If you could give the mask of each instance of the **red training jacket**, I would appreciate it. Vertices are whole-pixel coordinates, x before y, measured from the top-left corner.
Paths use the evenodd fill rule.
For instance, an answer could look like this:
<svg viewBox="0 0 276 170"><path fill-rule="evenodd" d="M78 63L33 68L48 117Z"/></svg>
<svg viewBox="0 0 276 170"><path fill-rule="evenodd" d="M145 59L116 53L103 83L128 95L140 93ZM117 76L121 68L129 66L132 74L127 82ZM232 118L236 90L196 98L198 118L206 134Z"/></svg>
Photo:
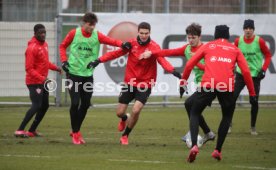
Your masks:
<svg viewBox="0 0 276 170"><path fill-rule="evenodd" d="M187 80L193 68L200 60L200 59L204 58L205 62L205 69L204 74L202 78L201 87L205 87L215 89L222 91L234 91L234 74L235 64L237 63L241 70L244 77L245 82L249 92L250 96L256 96L255 92L252 77L251 77L249 68L245 59L241 51L234 45L225 39L217 39L209 42L199 49L196 53L187 63L183 73L182 79ZM183 81L180 82L183 83Z"/></svg>
<svg viewBox="0 0 276 170"><path fill-rule="evenodd" d="M263 65L262 70L266 71L269 66L270 62L271 62L271 58L272 56L269 49L266 44L263 38L260 37L259 40L259 45L262 52L264 56L264 61ZM245 43L249 44L252 43L255 37L255 34L252 38L248 39L247 40L244 36L244 39ZM237 39L236 37L234 44L238 47L239 40L239 36Z"/></svg>
<svg viewBox="0 0 276 170"><path fill-rule="evenodd" d="M25 69L26 73L25 82L27 85L36 84L43 84L46 79L48 75L48 71L49 69L53 70L57 70L59 68L58 67L49 61L48 49L48 45L46 41L42 43L43 42L38 41L35 37L31 37L33 38L28 42L28 46L25 53Z"/></svg>
<svg viewBox="0 0 276 170"><path fill-rule="evenodd" d="M185 56L185 53L184 55L187 45L190 45L188 44L185 45L179 48L171 49L164 49L157 51L152 51L152 54L155 54L165 56ZM202 42L201 45L200 45L196 47L192 47L191 45L191 52L194 53L204 44ZM204 71L204 67L206 66L202 65L204 64L198 63L196 65L199 69Z"/></svg>
<svg viewBox="0 0 276 170"><path fill-rule="evenodd" d="M157 62L167 71L171 73L174 69L174 68L166 59L159 55L152 55L152 57L145 59L139 60L139 56L146 51L149 51L160 50L160 46L155 42L152 39L147 45L143 46L139 45L136 38L133 39L128 42L130 42L132 46L131 50L125 50L121 49L111 52L107 53L98 59L102 62L105 62L119 57L124 55L128 53L128 59L126 67L126 71L125 75L124 82L132 86L139 87L147 87L151 88L154 84L155 81L156 83L157 69Z"/></svg>
<svg viewBox="0 0 276 170"><path fill-rule="evenodd" d="M72 42L74 38L76 31L76 29L74 29L70 31L60 45L60 56L61 62L67 61L66 49ZM105 35L98 31L98 39L101 44L106 44L119 47L122 45L122 41L113 39L109 37L105 36ZM83 28L81 29L83 37L89 38L91 35L91 33L89 33L85 32Z"/></svg>

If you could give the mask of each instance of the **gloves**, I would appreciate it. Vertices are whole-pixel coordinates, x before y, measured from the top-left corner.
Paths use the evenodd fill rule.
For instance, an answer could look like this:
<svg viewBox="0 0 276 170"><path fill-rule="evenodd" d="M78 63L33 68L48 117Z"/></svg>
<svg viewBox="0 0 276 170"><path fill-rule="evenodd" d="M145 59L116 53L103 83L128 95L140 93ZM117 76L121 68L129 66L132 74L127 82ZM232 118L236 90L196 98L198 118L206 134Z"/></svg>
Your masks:
<svg viewBox="0 0 276 170"><path fill-rule="evenodd" d="M62 63L62 68L67 74L69 71L69 63L66 61Z"/></svg>
<svg viewBox="0 0 276 170"><path fill-rule="evenodd" d="M98 59L96 60L91 62L87 65L87 69L95 68L100 62L100 60Z"/></svg>
<svg viewBox="0 0 276 170"><path fill-rule="evenodd" d="M130 50L132 47L130 42L123 42L121 46L124 50Z"/></svg>
<svg viewBox="0 0 276 170"><path fill-rule="evenodd" d="M265 72L266 71L262 70L258 73L257 77L262 80L265 76Z"/></svg>
<svg viewBox="0 0 276 170"><path fill-rule="evenodd" d="M179 93L180 93L180 97L181 99L183 95L186 91L187 94L187 86L186 85L184 86L180 86Z"/></svg>
<svg viewBox="0 0 276 170"><path fill-rule="evenodd" d="M251 105L255 105L258 104L257 96L250 96L250 103Z"/></svg>
<svg viewBox="0 0 276 170"><path fill-rule="evenodd" d="M172 73L174 76L180 79L181 79L181 74L178 72L174 70Z"/></svg>

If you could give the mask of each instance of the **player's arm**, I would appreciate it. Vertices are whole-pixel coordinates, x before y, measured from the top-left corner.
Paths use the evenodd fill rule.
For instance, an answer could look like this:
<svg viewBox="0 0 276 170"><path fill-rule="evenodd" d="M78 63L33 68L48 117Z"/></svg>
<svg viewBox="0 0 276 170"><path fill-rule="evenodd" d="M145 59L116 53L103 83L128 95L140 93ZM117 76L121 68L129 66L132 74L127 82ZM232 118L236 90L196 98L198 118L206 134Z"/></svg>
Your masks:
<svg viewBox="0 0 276 170"><path fill-rule="evenodd" d="M103 63L109 61L120 57L128 53L128 50L120 49L110 52L107 53L100 57L94 61L90 62L87 66L87 69L95 68L99 63Z"/></svg>
<svg viewBox="0 0 276 170"><path fill-rule="evenodd" d="M155 55L156 58L158 63L162 66L163 69L170 73L172 73L174 71L174 67L163 57L160 55Z"/></svg>
<svg viewBox="0 0 276 170"><path fill-rule="evenodd" d="M121 47L122 43L122 41L120 40L116 40L109 37L105 35L98 31L98 39L101 44L105 44L113 46Z"/></svg>
<svg viewBox="0 0 276 170"><path fill-rule="evenodd" d="M190 60L189 59L185 66L183 71L182 78L183 79L186 81L188 79L191 72L195 65L197 65L199 62L204 56L204 48L205 50L204 46L200 48Z"/></svg>
<svg viewBox="0 0 276 170"><path fill-rule="evenodd" d="M234 44L237 48L238 47L239 39L239 37L234 40Z"/></svg>
<svg viewBox="0 0 276 170"><path fill-rule="evenodd" d="M146 59L152 56L153 55L159 56L158 55L165 57L168 56L168 57L172 56L170 57L179 56L184 56L184 52L187 45L184 46L179 48L171 49L157 49L150 51L146 51L140 55L139 59L141 60L142 59Z"/></svg>
<svg viewBox="0 0 276 170"><path fill-rule="evenodd" d="M157 60L157 62L161 65L163 69L170 73L171 73L176 77L180 79L181 79L181 74L175 70L175 69L165 58L160 55L156 55L158 56L155 55Z"/></svg>
<svg viewBox="0 0 276 170"><path fill-rule="evenodd" d="M205 65L200 63L199 61L196 65L200 70L204 71L205 69Z"/></svg>
<svg viewBox="0 0 276 170"><path fill-rule="evenodd" d="M240 50L238 50L237 65L238 63L239 68L240 68L245 82L249 92L250 96L256 96L255 92L254 87L253 81L251 75L250 70L246 61L245 58Z"/></svg>
<svg viewBox="0 0 276 170"><path fill-rule="evenodd" d="M35 67L35 63L34 61L36 54L36 50L34 45L32 46L27 48L25 55L26 59L25 64L25 69L27 73L28 74L32 76L32 77L41 81L42 83L45 79L46 81L46 77L42 76L40 73L36 71L34 67Z"/></svg>
<svg viewBox="0 0 276 170"><path fill-rule="evenodd" d="M60 53L60 59L62 63L68 60L66 59L68 58L66 54L66 49L69 47L73 40L76 32L76 29L74 29L70 31L66 36L62 42L59 47Z"/></svg>
<svg viewBox="0 0 276 170"><path fill-rule="evenodd" d="M271 58L272 56L270 51L264 40L265 39L259 38L259 40L260 48L264 56L264 63L262 67L262 70L265 71L266 71L269 66L270 62L271 62Z"/></svg>
<svg viewBox="0 0 276 170"><path fill-rule="evenodd" d="M61 72L61 68L60 68L56 65L50 62L48 63L49 65L49 69L55 71L59 72L60 74Z"/></svg>
<svg viewBox="0 0 276 170"><path fill-rule="evenodd" d="M164 49L156 51L154 51L153 50L152 55L161 55L165 57L169 57L180 56L184 56L184 52L186 48L187 45L184 46L179 48L169 49Z"/></svg>

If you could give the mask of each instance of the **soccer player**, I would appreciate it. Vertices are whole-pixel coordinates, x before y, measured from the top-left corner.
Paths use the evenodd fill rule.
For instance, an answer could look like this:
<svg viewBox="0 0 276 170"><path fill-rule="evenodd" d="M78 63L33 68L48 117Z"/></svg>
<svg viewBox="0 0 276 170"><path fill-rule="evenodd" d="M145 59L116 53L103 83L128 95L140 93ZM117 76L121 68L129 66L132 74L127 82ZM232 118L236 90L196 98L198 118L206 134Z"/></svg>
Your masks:
<svg viewBox="0 0 276 170"><path fill-rule="evenodd" d="M32 104L29 110L27 111L25 116L19 127L14 134L17 137L34 137L41 136L36 130L43 118L49 107L49 93L47 87L47 82L48 70L50 69L61 73L61 69L49 61L48 49L48 45L46 41L45 42L46 36L46 30L44 25L40 24L36 24L34 27L34 35L28 44L25 54L25 67L26 75L25 82L29 91L29 94ZM31 120L34 115L36 115L32 124L27 132L24 130L29 121Z"/></svg>
<svg viewBox="0 0 276 170"><path fill-rule="evenodd" d="M180 96L182 96L185 91L186 80L187 80L193 67L203 58L205 62L205 70L202 78L201 85L194 97L195 99L190 112L190 126L192 145L187 161L189 162L193 162L199 152L197 141L199 117L204 109L213 99L217 97L221 106L222 112L222 117L218 131L218 137L216 147L212 154L212 157L218 160L222 160L221 150L228 131L233 114L235 105L235 102L233 94L234 87L234 70L236 62L241 69L244 76L245 82L249 91L250 97L250 103L256 103L256 96L252 79L245 58L239 49L228 41L229 37L229 28L225 25L218 25L215 29L214 40L209 42L199 49L196 53L187 63L182 76L182 80L180 82Z"/></svg>
<svg viewBox="0 0 276 170"><path fill-rule="evenodd" d="M138 34L137 38L130 40L132 48L129 50L120 49L112 52L107 53L95 61L90 63L87 67L91 67L95 68L99 63L106 62L124 55L128 53L128 59L126 67L126 71L124 80L125 86L123 87L119 97L119 102L116 113L120 120L118 127L118 131L124 131L120 140L121 145L128 145L128 137L131 132L135 126L139 118L140 113L147 101L147 100L151 93L151 89L154 84L156 80L157 72L157 62L167 71L179 78L181 77L180 73L176 72L169 62L165 60L162 56L158 55L152 55L154 56L146 59L139 60L140 55L147 50L159 50L160 46L150 38L151 27L149 23L143 22L138 25ZM132 111L130 118L126 113L128 105L134 98L135 100Z"/></svg>
<svg viewBox="0 0 276 170"><path fill-rule="evenodd" d="M67 73L67 77L70 81L69 92L71 100L70 115L72 132L70 134L72 137L72 142L77 145L86 143L85 142L80 131L82 123L85 118L87 111L90 106L90 101L92 96L93 88L92 86L93 82L93 69L87 69L88 63L97 59L99 54L100 44L107 44L124 48L130 48L129 43L123 43L119 40L114 40L106 36L100 32L95 29L96 24L98 20L96 15L90 12L86 12L82 19L83 23L81 27L71 30L60 45L60 54L62 65L63 70ZM67 58L66 52L66 48L70 46L70 54Z"/></svg>
<svg viewBox="0 0 276 170"><path fill-rule="evenodd" d="M147 58L151 56L152 54L156 54L166 56L185 56L188 61L193 55L203 44L201 41L201 25L194 23L193 23L186 28L186 32L188 43L183 46L179 48L171 49L166 49L155 51L148 51L144 53L141 57L142 58ZM204 118L201 114L199 117L199 124L205 134L202 142L205 143L210 140L214 140L215 136L214 132L211 131ZM195 74L195 77L194 82L198 85L200 84L204 70L204 61L202 58L199 63L195 66L193 70ZM191 106L193 105L194 97L196 92L188 98L186 100L184 104L189 118L190 118L190 114ZM184 137L183 135L182 139L185 143L188 137L190 132L188 132Z"/></svg>
<svg viewBox="0 0 276 170"><path fill-rule="evenodd" d="M251 75L253 79L254 86L255 92L257 96L257 101L259 96L260 88L260 82L265 76L266 71L271 61L271 54L264 40L260 37L254 34L255 27L254 24L254 20L249 19L244 21L243 29L244 35L237 38L234 43L242 52L246 60L250 70ZM237 67L235 81L234 97L235 97L236 101L238 97L243 88L244 88L245 84L243 76L239 67ZM259 105L258 102L251 105L251 135L257 135L256 127L256 123ZM231 128L230 130L229 132L231 132Z"/></svg>

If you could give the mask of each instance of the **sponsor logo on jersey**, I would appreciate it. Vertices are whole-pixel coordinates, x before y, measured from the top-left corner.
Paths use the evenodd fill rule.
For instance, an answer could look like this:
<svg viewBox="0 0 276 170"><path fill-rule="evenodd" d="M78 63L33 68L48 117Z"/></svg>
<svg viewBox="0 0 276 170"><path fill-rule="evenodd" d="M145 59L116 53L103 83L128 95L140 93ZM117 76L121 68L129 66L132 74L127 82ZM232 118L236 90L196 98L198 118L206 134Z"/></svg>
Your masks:
<svg viewBox="0 0 276 170"><path fill-rule="evenodd" d="M212 56L210 60L212 62L216 62L217 61L217 57L216 56Z"/></svg>
<svg viewBox="0 0 276 170"><path fill-rule="evenodd" d="M210 44L209 47L211 49L215 49L216 48L216 44Z"/></svg>
<svg viewBox="0 0 276 170"><path fill-rule="evenodd" d="M220 57L212 56L210 59L211 62L217 62L215 61L222 62L230 63L233 61L229 58L224 57Z"/></svg>

